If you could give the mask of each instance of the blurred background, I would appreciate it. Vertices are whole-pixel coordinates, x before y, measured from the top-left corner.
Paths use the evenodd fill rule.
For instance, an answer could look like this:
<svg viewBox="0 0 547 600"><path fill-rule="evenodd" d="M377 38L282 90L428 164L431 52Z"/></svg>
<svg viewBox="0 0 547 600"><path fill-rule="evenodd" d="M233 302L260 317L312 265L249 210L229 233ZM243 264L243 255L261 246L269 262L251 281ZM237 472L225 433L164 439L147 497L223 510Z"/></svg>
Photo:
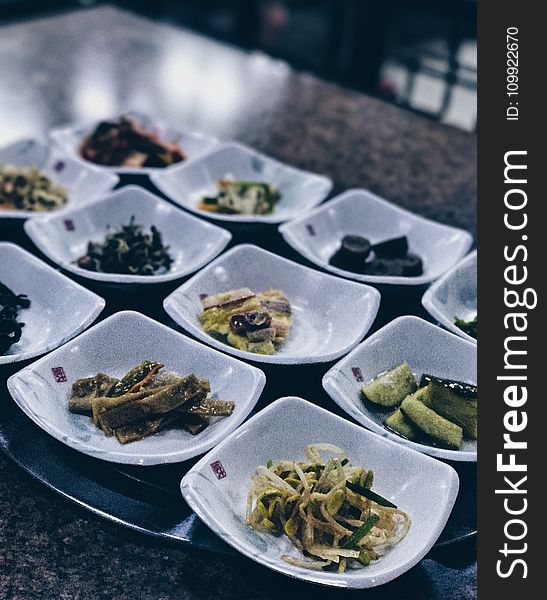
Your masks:
<svg viewBox="0 0 547 600"><path fill-rule="evenodd" d="M431 119L471 131L476 127L477 48L476 41L476 0L127 0L104 2L89 0L0 0L0 23L18 21L81 7L112 4L150 18L181 26L248 50L264 53L286 61L293 66L344 86L368 93Z"/></svg>

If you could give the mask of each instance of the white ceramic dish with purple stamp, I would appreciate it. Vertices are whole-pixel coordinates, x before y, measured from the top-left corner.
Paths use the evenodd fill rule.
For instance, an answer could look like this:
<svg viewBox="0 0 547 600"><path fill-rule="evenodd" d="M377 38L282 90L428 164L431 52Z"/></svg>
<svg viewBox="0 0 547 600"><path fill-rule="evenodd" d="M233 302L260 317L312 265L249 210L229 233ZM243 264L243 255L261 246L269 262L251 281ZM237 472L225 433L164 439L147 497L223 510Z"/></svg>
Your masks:
<svg viewBox="0 0 547 600"><path fill-rule="evenodd" d="M330 397L355 420L375 433L418 451L442 459L457 461L477 461L477 441L464 439L461 450L451 450L410 441L391 432L383 426L383 421L390 411L382 409L365 400L361 392L362 387L380 374L406 362L418 379L425 373L435 376L475 384L477 380L477 346L416 316L403 316L395 319L374 333L328 371L323 378L323 387Z"/></svg>
<svg viewBox="0 0 547 600"><path fill-rule="evenodd" d="M150 177L154 184L165 194L182 207L203 217L229 223L256 223L277 224L292 218L303 212L312 208L325 199L332 187L332 181L324 176L298 169L282 163L241 144L232 143L223 146L190 164L182 163L164 172L156 172ZM218 193L217 182L221 179L231 179L247 181L257 181L275 186L279 190L280 198L276 203L272 213L259 215L226 214L202 210L198 206L203 196L214 196Z"/></svg>
<svg viewBox="0 0 547 600"><path fill-rule="evenodd" d="M345 354L365 336L372 324L379 308L380 294L375 288L334 277L300 265L255 246L243 244L233 248L208 265L169 295L164 302L165 311L181 326L198 339L225 352L256 362L280 364L295 364L328 362ZM273 355L256 354L235 348L211 336L202 329L198 318L202 311L202 298L208 295L239 289L247 287L255 293L277 288L285 293L291 305L293 323L285 341Z"/></svg>
<svg viewBox="0 0 547 600"><path fill-rule="evenodd" d="M174 164L168 167L137 167L100 165L89 161L82 157L79 150L84 139L93 132L101 120L90 122L71 124L52 129L49 133L50 138L67 154L80 163L87 165L93 165L104 172L113 173L118 173L122 175L146 175L172 168ZM124 113L135 118L139 124L149 131L153 131L158 135L160 140L179 144L187 157L183 163L189 163L203 156L221 145L220 141L215 138L197 132L185 131L172 127L164 122L136 112Z"/></svg>
<svg viewBox="0 0 547 600"><path fill-rule="evenodd" d="M211 349L139 313L124 311L112 315L67 344L10 377L8 381L8 389L20 408L37 424L52 436L80 452L112 462L140 465L153 465L183 461L202 454L219 442L240 425L254 407L265 385L265 375L261 370ZM235 410L231 416L223 418L212 418L209 426L202 432L195 436L181 429L168 430L130 444L120 445L115 437L107 437L94 425L88 416L69 413L68 408L71 386L77 379L103 372L118 378L145 360L153 360L164 363L166 370L185 375L192 373L211 382L211 398L235 401Z"/></svg>
<svg viewBox="0 0 547 600"><path fill-rule="evenodd" d="M181 490L183 497L202 521L227 543L252 560L284 575L324 585L343 588L369 588L389 582L416 565L429 551L443 530L454 504L459 486L458 476L452 467L374 434L300 398L286 397L276 401L247 421L200 460L182 479ZM259 465L266 465L268 460L305 460L305 446L311 443L332 443L345 450L351 463L374 469L374 490L394 503L410 516L412 523L405 538L366 568L350 569L343 573L313 570L288 564L279 557L284 554L299 559L304 558L286 536L274 536L254 531L245 522L247 496L252 476Z"/></svg>
<svg viewBox="0 0 547 600"><path fill-rule="evenodd" d="M102 195L116 186L119 181L117 174L103 172L90 164L84 164L72 159L60 150L33 139L24 139L4 147L0 149L0 166L9 165L26 168L35 166L50 179L53 183L67 189L67 203L59 208L49 212L14 209L3 209L0 205L0 218L23 219L31 217L36 218L51 214L58 214L75 207L80 206Z"/></svg>
<svg viewBox="0 0 547 600"><path fill-rule="evenodd" d="M429 314L445 327L454 333L476 344L476 339L458 327L455 323L456 317L465 321L472 321L477 315L477 250L469 254L427 289L422 298L422 304Z"/></svg>
<svg viewBox="0 0 547 600"><path fill-rule="evenodd" d="M223 251L232 236L228 231L192 216L138 186L126 186L84 206L65 212L61 215L52 214L37 220L28 220L24 226L26 233L43 253L64 269L82 277L98 281L122 284L150 284L161 283L181 278L199 269ZM97 272L81 268L76 263L77 259L86 253L89 241L102 242L108 232L128 224L134 215L136 224L142 224L146 233L153 224L161 234L163 246L168 246L168 252L173 261L167 271L159 271L152 275L141 275Z"/></svg>
<svg viewBox="0 0 547 600"><path fill-rule="evenodd" d="M79 285L17 245L6 242L0 242L0 282L9 288L16 295L25 294L31 305L27 308L19 308L17 322L23 323L20 340L9 347L5 354L0 355L0 365L27 360L50 351L66 342L88 327L99 316L105 305L104 299Z"/></svg>
<svg viewBox="0 0 547 600"><path fill-rule="evenodd" d="M326 270L342 277L373 284L420 285L429 283L437 279L466 254L472 243L472 237L466 231L431 221L399 207L365 190L356 189L347 191L307 213L280 226L279 230L286 242L309 261ZM423 263L423 274L416 276L372 275L351 272L331 265L329 260L339 247L342 239L345 235L357 235L365 237L373 244L406 235L410 252L419 256Z"/></svg>

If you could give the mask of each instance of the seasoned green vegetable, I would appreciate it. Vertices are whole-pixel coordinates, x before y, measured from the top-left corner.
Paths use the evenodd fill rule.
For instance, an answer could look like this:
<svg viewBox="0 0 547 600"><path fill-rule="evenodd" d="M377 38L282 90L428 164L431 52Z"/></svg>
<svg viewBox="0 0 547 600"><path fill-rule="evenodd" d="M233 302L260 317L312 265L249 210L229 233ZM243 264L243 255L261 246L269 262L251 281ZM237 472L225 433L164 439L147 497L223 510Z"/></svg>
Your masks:
<svg viewBox="0 0 547 600"><path fill-rule="evenodd" d="M307 462L298 462L290 460L268 461L267 466L258 466L247 499L247 524L257 531L274 535L286 534L290 540L303 554L302 558L284 555L280 559L294 565L307 568L343 571L350 566L367 566L373 561L380 560L385 551L404 538L410 526L410 517L391 503L369 489L354 482L361 482L365 485L372 485L372 469L352 466L343 450L331 444L312 444L306 447ZM329 453L329 458L322 459L322 453Z"/></svg>
<svg viewBox="0 0 547 600"><path fill-rule="evenodd" d="M463 398L459 396L449 387L445 386L434 380L427 386L423 388L426 392L421 399L424 404L440 415L462 427L465 436L472 439L477 439L477 400Z"/></svg>
<svg viewBox="0 0 547 600"><path fill-rule="evenodd" d="M393 508L397 508L397 506L391 502L368 488L349 482L346 482L346 487L352 491L361 495L373 501L382 506Z"/></svg>
<svg viewBox="0 0 547 600"><path fill-rule="evenodd" d="M418 441L420 437L419 430L407 419L399 408L384 419L384 425L397 434L411 441Z"/></svg>
<svg viewBox="0 0 547 600"><path fill-rule="evenodd" d="M417 383L413 373L408 364L406 362L379 376L362 388L362 392L365 397L372 402L388 408L396 407L403 401L405 397L416 391L417 387Z"/></svg>
<svg viewBox="0 0 547 600"><path fill-rule="evenodd" d="M222 179L217 182L218 192L217 196L207 196L202 198L198 207L206 211L231 214L253 215L254 214L267 214L271 213L280 197L279 190L275 187L266 183L253 181L234 181L227 179Z"/></svg>
<svg viewBox="0 0 547 600"><path fill-rule="evenodd" d="M8 165L0 165L0 209L14 209L38 212L50 211L61 207L68 202L68 194L65 188L56 184L47 176L35 167L19 167Z"/></svg>
<svg viewBox="0 0 547 600"><path fill-rule="evenodd" d="M471 320L466 322L466 321L457 317L454 318L455 324L463 331L477 340L478 320L478 314Z"/></svg>
<svg viewBox="0 0 547 600"><path fill-rule="evenodd" d="M409 419L413 425L421 430L440 445L452 449L460 449L463 438L463 431L461 427L439 415L433 410L424 405L424 403L413 395L405 398L400 407L405 417Z"/></svg>
<svg viewBox="0 0 547 600"><path fill-rule="evenodd" d="M110 394L110 397L116 397L136 390L131 388L133 388L140 384L141 385L160 369L164 366L161 363L146 361L138 365L130 371L118 382L116 384Z"/></svg>

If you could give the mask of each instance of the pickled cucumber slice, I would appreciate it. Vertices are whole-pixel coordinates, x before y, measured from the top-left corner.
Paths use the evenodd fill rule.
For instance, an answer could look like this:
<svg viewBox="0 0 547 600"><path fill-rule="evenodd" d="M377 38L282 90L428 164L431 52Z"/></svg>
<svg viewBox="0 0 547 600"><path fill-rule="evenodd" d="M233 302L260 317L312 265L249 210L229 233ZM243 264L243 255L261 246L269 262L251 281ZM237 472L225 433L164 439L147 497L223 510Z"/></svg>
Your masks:
<svg viewBox="0 0 547 600"><path fill-rule="evenodd" d="M405 417L407 417L414 426L418 428L439 444L450 449L460 449L463 438L463 431L461 427L438 414L433 410L425 405L420 399L416 398L412 395L404 399L400 408ZM420 390L422 396L423 398L423 390Z"/></svg>
<svg viewBox="0 0 547 600"><path fill-rule="evenodd" d="M385 407L392 408L397 406L409 395L415 392L417 388L417 383L413 373L408 364L406 362L379 376L362 388L363 395L370 401L374 403Z"/></svg>
<svg viewBox="0 0 547 600"><path fill-rule="evenodd" d="M395 433L411 441L418 441L420 437L420 432L405 416L399 408L384 419L384 425Z"/></svg>
<svg viewBox="0 0 547 600"><path fill-rule="evenodd" d="M424 404L440 415L462 427L465 436L474 440L477 440L477 400L463 398L450 388L437 381L434 380L425 387L421 399Z"/></svg>

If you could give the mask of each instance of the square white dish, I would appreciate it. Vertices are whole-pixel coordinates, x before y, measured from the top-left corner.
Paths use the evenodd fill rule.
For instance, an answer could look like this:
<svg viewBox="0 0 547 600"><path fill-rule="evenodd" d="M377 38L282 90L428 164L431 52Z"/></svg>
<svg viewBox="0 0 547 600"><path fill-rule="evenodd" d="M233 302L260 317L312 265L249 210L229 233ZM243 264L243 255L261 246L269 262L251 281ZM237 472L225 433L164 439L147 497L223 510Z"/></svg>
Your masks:
<svg viewBox="0 0 547 600"><path fill-rule="evenodd" d="M313 210L279 227L279 231L290 246L314 264L326 270L346 278L374 284L415 285L426 284L438 278L466 254L472 243L472 237L466 231L431 221L399 207L366 190L354 189L343 193ZM373 244L404 235L408 237L409 251L420 256L423 262L423 274L419 276L385 276L354 273L330 265L329 260L336 251L345 235L360 235L367 238Z"/></svg>
<svg viewBox="0 0 547 600"><path fill-rule="evenodd" d="M264 223L275 224L288 220L320 203L328 194L332 187L332 181L326 177L291 167L241 144L227 144L190 164L182 163L164 172L156 172L150 177L154 184L166 195L182 207L203 217L225 222L240 223ZM215 196L218 190L215 182L225 178L240 180L259 181L276 186L279 190L281 196L272 213L267 215L245 215L216 213L199 209L198 204L202 196Z"/></svg>
<svg viewBox="0 0 547 600"><path fill-rule="evenodd" d="M0 365L22 361L46 353L63 344L89 326L99 315L105 306L104 299L79 285L17 245L6 242L0 242L0 281L17 295L26 294L31 303L29 307L19 310L17 321L24 324L21 339L10 347L5 355L0 355Z"/></svg>
<svg viewBox="0 0 547 600"><path fill-rule="evenodd" d="M441 462L384 439L300 398L289 397L279 399L250 419L198 462L181 481L181 491L186 501L202 521L226 542L246 556L271 569L292 577L329 586L351 588L371 588L391 581L417 564L429 551L443 530L457 496L460 481L453 468ZM253 531L245 522L248 489L257 466L266 464L268 460L305 460L305 445L322 442L334 444L345 450L352 464L372 468L374 472L374 490L393 502L410 516L412 523L406 537L377 561L362 569L349 570L344 573L331 573L294 566L283 561L279 556L287 554L297 558L303 557L285 535L278 537Z"/></svg>
<svg viewBox="0 0 547 600"><path fill-rule="evenodd" d="M81 206L89 201L102 195L117 185L119 178L116 174L103 172L88 163L84 165L74 160L58 149L51 147L33 139L24 139L4 147L0 149L0 165L12 165L18 167L30 167L35 166L56 184L66 188L68 195L67 203L62 207L53 211L42 212L12 209L8 210L0 208L0 218L24 219L30 217L36 218L51 214L58 214L77 206Z"/></svg>
<svg viewBox="0 0 547 600"><path fill-rule="evenodd" d="M429 314L445 327L454 333L476 344L476 339L459 328L454 321L455 316L468 322L477 316L477 250L470 253L428 288L422 298L422 304Z"/></svg>
<svg viewBox="0 0 547 600"><path fill-rule="evenodd" d="M83 158L79 151L80 145L87 136L92 133L97 126L102 120L97 120L92 122L70 124L52 129L49 133L50 138L67 154L80 163L87 165L92 165L105 172L129 175L149 175L158 171L162 171L173 167L147 167L107 166L94 163ZM220 146L221 142L215 138L197 132L185 131L172 127L160 120L135 112L124 113L135 117L140 124L148 130L152 130L157 133L160 139L164 141L179 143L187 158L184 163L191 162Z"/></svg>
<svg viewBox="0 0 547 600"><path fill-rule="evenodd" d="M380 293L372 287L340 279L300 265L255 246L244 244L232 248L171 293L164 301L164 309L175 321L195 337L223 351L251 361L280 364L295 364L327 362L345 354L363 338L371 327L379 307ZM278 288L286 294L291 304L293 323L285 342L274 355L263 355L240 350L223 343L203 331L198 319L202 311L201 296L247 287L256 292Z"/></svg>
<svg viewBox="0 0 547 600"><path fill-rule="evenodd" d="M112 462L141 465L152 465L184 461L207 451L237 427L248 415L258 400L265 383L263 371L211 349L139 313L131 311L122 311L109 317L67 344L10 377L8 381L8 389L19 407L37 424L52 436L80 452ZM174 371L183 375L192 373L211 382L211 398L235 401L235 411L230 417L213 419L210 425L201 433L195 436L181 429L165 431L142 440L124 445L118 443L114 437L107 437L94 425L88 416L69 413L68 406L71 386L78 378L94 376L101 371L118 378L145 360L158 360L165 364L165 370Z"/></svg>
<svg viewBox="0 0 547 600"><path fill-rule="evenodd" d="M45 255L64 269L82 277L102 282L152 284L179 279L197 270L222 252L231 239L231 235L228 231L190 215L140 187L132 185L122 188L84 206L65 212L61 215L51 214L38 220L32 219L25 223L24 228L28 236ZM169 246L168 252L174 260L168 272L152 275L138 275L94 272L78 267L75 261L86 253L88 241L102 242L110 226L110 231L122 225L127 225L134 214L136 224L145 225L145 231L149 232L152 224L161 232L163 245Z"/></svg>
<svg viewBox="0 0 547 600"><path fill-rule="evenodd" d="M418 380L424 373L436 376L476 384L477 372L477 352L476 346L416 316L403 316L395 319L374 333L328 371L323 378L323 388L336 403L358 422L375 433L418 451L440 459L456 461L477 461L477 442L465 439L460 450L451 450L410 441L387 430L382 421L391 411L382 409L364 400L361 391L362 387L380 374L406 361Z"/></svg>

